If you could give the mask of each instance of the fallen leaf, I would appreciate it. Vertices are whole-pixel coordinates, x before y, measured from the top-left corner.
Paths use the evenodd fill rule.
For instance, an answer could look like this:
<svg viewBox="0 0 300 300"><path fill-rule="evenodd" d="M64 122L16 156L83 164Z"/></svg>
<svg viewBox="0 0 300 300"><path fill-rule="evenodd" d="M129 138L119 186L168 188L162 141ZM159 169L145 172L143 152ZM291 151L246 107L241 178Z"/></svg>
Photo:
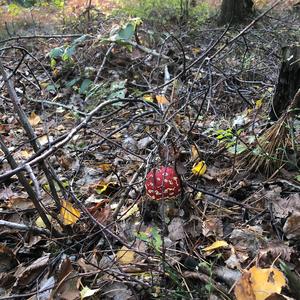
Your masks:
<svg viewBox="0 0 300 300"><path fill-rule="evenodd" d="M127 287L127 285L121 282L110 282L110 284L105 285L102 289L102 295L105 295L105 298L103 297L96 298L98 299L102 299L121 300L127 300L134 299L134 297L131 290Z"/></svg>
<svg viewBox="0 0 300 300"><path fill-rule="evenodd" d="M10 270L15 266L17 265L17 261L15 255L11 249L5 245L4 244L0 244L0 273L2 272L6 272Z"/></svg>
<svg viewBox="0 0 300 300"><path fill-rule="evenodd" d="M116 256L120 264L129 264L133 262L135 257L135 252L134 252L126 247L127 246L123 246L117 253Z"/></svg>
<svg viewBox="0 0 300 300"><path fill-rule="evenodd" d="M80 216L80 211L74 208L72 204L71 203L64 200L62 200L62 206L60 210L60 216L65 226L66 225L70 225L74 224L79 220Z"/></svg>
<svg viewBox="0 0 300 300"><path fill-rule="evenodd" d="M89 287L85 286L80 292L81 299L87 298L92 296L99 291L100 291L100 287L99 289L90 289Z"/></svg>
<svg viewBox="0 0 300 300"><path fill-rule="evenodd" d="M44 222L41 217L38 217L35 222L36 226L40 228L47 228ZM48 215L46 215L49 221L51 222L52 218L52 216L47 214Z"/></svg>
<svg viewBox="0 0 300 300"><path fill-rule="evenodd" d="M264 260L271 259L272 261L279 257L283 260L288 262L292 259L291 258L292 253L294 253L293 248L283 243L283 241L277 240L273 241L271 241L264 247L259 250L259 254L260 260Z"/></svg>
<svg viewBox="0 0 300 300"><path fill-rule="evenodd" d="M282 272L277 269L272 267L264 269L253 266L249 271L245 272L237 283L234 292L237 300L264 300L273 294L281 292L282 287L286 285L286 280Z"/></svg>
<svg viewBox="0 0 300 300"><path fill-rule="evenodd" d="M203 249L203 251L208 252L208 251L212 251L217 249L227 247L229 246L227 242L223 240L219 240L215 242L209 246Z"/></svg>
<svg viewBox="0 0 300 300"><path fill-rule="evenodd" d="M205 161L203 161L199 162L200 163L194 165L192 169L192 173L198 176L199 176L203 175L206 171L207 169L207 165L206 167Z"/></svg>
<svg viewBox="0 0 300 300"><path fill-rule="evenodd" d="M170 240L175 241L181 240L185 238L184 225L183 221L181 218L175 217L168 226L169 236Z"/></svg>
<svg viewBox="0 0 300 300"><path fill-rule="evenodd" d="M223 236L223 226L222 221L218 218L208 216L202 225L202 234L206 237L212 236L221 237Z"/></svg>
<svg viewBox="0 0 300 300"><path fill-rule="evenodd" d="M161 95L156 95L156 100L158 103L159 104L169 104L169 102L165 96Z"/></svg>
<svg viewBox="0 0 300 300"><path fill-rule="evenodd" d="M191 151L192 157L190 158L194 161L199 158L199 153L200 153L196 146L194 145L192 145Z"/></svg>
<svg viewBox="0 0 300 300"><path fill-rule="evenodd" d="M245 272L237 283L235 287L234 292L235 295L237 300L256 300L256 298L252 288L251 281L251 276L250 272Z"/></svg>
<svg viewBox="0 0 300 300"><path fill-rule="evenodd" d="M286 285L286 280L282 272L277 269L272 267L270 268L264 269L253 266L249 271L251 275L251 282L252 288L257 300L265 300L266 298L274 293L280 293L282 288L282 287Z"/></svg>
<svg viewBox="0 0 300 300"><path fill-rule="evenodd" d="M17 282L16 280L15 286L22 287L26 287L35 281L37 277L41 275L43 273L49 262L50 254L48 254L44 256L37 259L30 264L25 268L21 265L19 265L19 267L16 272L15 275L17 278Z"/></svg>
<svg viewBox="0 0 300 300"><path fill-rule="evenodd" d="M262 106L263 102L263 99L260 99L255 101L255 105L256 109L258 109Z"/></svg>
<svg viewBox="0 0 300 300"><path fill-rule="evenodd" d="M147 102L153 102L153 98L152 95L147 95L147 94L143 96L143 100Z"/></svg>
<svg viewBox="0 0 300 300"><path fill-rule="evenodd" d="M30 158L33 153L32 151L22 150L21 149L20 154L23 159L27 159Z"/></svg>
<svg viewBox="0 0 300 300"><path fill-rule="evenodd" d="M121 218L120 220L125 220L136 213L137 212L139 211L139 208L137 204L134 204Z"/></svg>
<svg viewBox="0 0 300 300"><path fill-rule="evenodd" d="M35 127L37 125L41 122L41 118L37 115L36 115L34 111L32 113L31 111L30 118L29 116L28 120L31 126Z"/></svg>
<svg viewBox="0 0 300 300"><path fill-rule="evenodd" d="M102 163L97 166L104 172L108 172L112 170L112 164L108 163Z"/></svg>
<svg viewBox="0 0 300 300"><path fill-rule="evenodd" d="M21 196L17 196L15 197L11 197L7 206L9 208L24 210L29 209L33 209L34 207L34 205L30 199Z"/></svg>

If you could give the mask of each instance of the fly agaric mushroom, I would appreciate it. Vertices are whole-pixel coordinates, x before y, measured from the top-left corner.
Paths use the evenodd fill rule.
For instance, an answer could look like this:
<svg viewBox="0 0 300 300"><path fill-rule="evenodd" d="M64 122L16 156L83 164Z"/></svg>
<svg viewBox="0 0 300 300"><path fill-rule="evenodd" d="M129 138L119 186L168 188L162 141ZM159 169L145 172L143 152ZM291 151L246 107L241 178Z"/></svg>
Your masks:
<svg viewBox="0 0 300 300"><path fill-rule="evenodd" d="M180 178L174 168L162 166L158 168L154 168L147 174L146 179L145 186L147 195L153 200L159 201L162 200L166 200L170 199L175 198L180 195L181 189Z"/></svg>

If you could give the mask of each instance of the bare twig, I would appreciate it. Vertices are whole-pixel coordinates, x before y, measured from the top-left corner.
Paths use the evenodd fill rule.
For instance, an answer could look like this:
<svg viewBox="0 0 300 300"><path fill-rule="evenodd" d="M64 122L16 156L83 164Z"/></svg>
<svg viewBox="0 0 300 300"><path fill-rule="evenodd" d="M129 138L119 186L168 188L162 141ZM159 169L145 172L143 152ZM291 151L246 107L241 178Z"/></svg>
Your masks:
<svg viewBox="0 0 300 300"><path fill-rule="evenodd" d="M22 231L26 231L31 232L38 234L43 234L49 237L53 236L52 235L51 231L47 230L48 229L41 228L34 226L30 226L23 224L11 222L0 220L0 226L5 226L10 228L15 229Z"/></svg>

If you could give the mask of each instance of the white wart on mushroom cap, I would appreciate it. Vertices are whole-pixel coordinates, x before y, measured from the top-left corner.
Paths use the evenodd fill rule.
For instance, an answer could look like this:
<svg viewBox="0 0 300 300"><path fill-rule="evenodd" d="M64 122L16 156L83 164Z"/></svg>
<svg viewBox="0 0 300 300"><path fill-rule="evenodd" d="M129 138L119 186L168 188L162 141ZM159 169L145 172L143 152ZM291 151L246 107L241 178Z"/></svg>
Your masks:
<svg viewBox="0 0 300 300"><path fill-rule="evenodd" d="M154 168L147 174L146 179L145 186L147 195L153 200L159 200L176 198L180 194L181 190L181 186L179 177L174 168L162 166L158 168Z"/></svg>

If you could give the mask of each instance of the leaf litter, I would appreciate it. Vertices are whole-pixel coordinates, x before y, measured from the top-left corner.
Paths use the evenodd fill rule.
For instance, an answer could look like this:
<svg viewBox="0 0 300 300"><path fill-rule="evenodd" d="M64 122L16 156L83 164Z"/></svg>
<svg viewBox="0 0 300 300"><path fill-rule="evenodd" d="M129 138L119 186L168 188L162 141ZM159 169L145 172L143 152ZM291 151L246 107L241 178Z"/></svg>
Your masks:
<svg viewBox="0 0 300 300"><path fill-rule="evenodd" d="M127 23L119 26L113 18L107 20L89 36L85 35L78 39L50 39L48 44L36 38L37 48L31 51L43 64L32 58L26 58L32 65L29 74L27 62L18 66L16 60L21 58L21 53L16 54L10 41L2 63L18 67L21 73L16 73L14 83L18 96L22 97L22 86L27 90L22 106L40 144L39 151L33 151L30 142L14 113L13 107L9 101L1 104L0 134L19 166L29 162L57 144L87 117L89 112L106 101L113 101L101 109L68 141L47 157L58 199L53 196L53 189L40 165L31 166L35 177L26 176L31 187L39 189L41 202L52 227L46 225L15 174L1 181L0 202L0 294L3 299L24 294L31 299L135 299L170 298L187 299L201 297L208 299L231 299L234 294L237 299L271 299L282 296L297 299L299 272L299 249L300 223L298 169L284 168L272 177L267 177L261 172L254 174L236 164L236 155L244 151L241 141L253 142L261 133L266 120L280 62L277 53L283 40L295 41L290 13L273 14L288 24L288 36L281 32L283 25L275 18L270 20L260 19L261 27L251 29L244 37L246 45L239 40L213 62L195 66L185 71L186 78L180 76L166 89L156 87L164 84L169 72L174 77L181 72L183 55L164 35L171 30L183 41L185 33L191 35L184 44L186 52L184 59L191 63L218 37L218 31L209 30L215 23L207 23L199 32L196 27L185 31L161 26L161 33L153 35L150 24ZM176 199L168 199L161 202L150 201L145 194L144 182L147 172L152 168L161 165L175 166L185 191ZM0 153L0 170L2 175L9 171L8 157L2 149ZM146 50L133 44L135 25ZM225 34L228 40L240 31L233 27ZM1 97L8 98L7 90L1 85ZM267 40L263 48L258 46L261 37ZM38 234L37 228L46 230L47 234ZM109 32L114 23L116 30L110 36ZM267 30L271 26L277 28L271 33ZM16 224L27 225L20 229ZM244 52L248 62L241 57ZM30 47L30 40L23 46ZM282 267L283 262L291 269Z"/></svg>

